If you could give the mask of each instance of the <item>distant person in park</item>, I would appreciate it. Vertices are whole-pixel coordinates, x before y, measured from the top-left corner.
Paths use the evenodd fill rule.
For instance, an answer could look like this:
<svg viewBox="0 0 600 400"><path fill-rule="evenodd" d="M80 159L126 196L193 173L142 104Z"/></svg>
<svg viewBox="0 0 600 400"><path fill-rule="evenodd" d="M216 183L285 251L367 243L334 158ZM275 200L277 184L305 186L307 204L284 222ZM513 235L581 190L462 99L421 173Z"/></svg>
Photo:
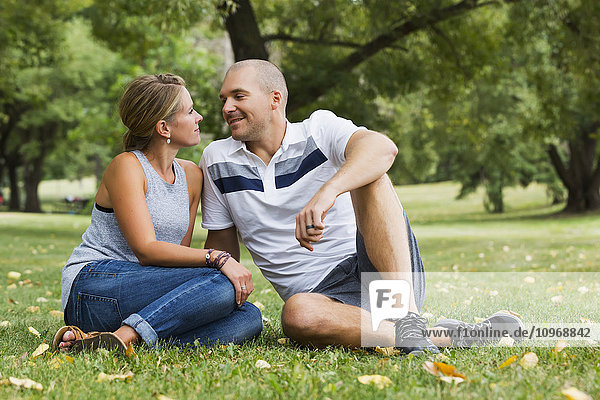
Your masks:
<svg viewBox="0 0 600 400"><path fill-rule="evenodd" d="M179 149L199 144L199 125L203 117L194 110L193 102L182 78L169 74L141 76L132 81L123 94L119 107L120 118L128 129L123 138L125 152L115 157L105 171L97 193L89 227L83 235L81 244L73 252L62 272L62 298L66 325L55 334L53 346L62 350L93 349L97 347L125 349L140 339L152 347L159 340L172 342L177 345L242 342L260 335L262 328L261 311L245 300L253 290L252 273L224 251L190 248L202 187L203 173L193 162L175 159Z"/></svg>
<svg viewBox="0 0 600 400"><path fill-rule="evenodd" d="M286 119L287 88L284 76L275 65L263 60L246 60L234 64L227 72L220 91L223 117L231 129L231 137L213 142L205 149L200 164L204 174L204 188L202 198L202 226L208 230L206 246L222 248L239 259L238 231L257 265L285 302L281 316L284 333L298 343L320 347L330 345L361 346L361 336L366 330L380 346L394 346L406 353L440 352L436 346L468 346L478 341L437 337L435 345L425 333L427 321L419 315L425 296L424 270L417 244L406 214L386 173L395 159L397 148L389 138L324 110L315 111L307 120L293 124ZM370 332L369 311L361 308L361 272L388 273L395 278L409 282L411 289L408 316L396 321L384 321L380 330ZM522 322L512 315L497 313L479 325L448 319L440 322L434 330L466 328L471 332L491 326L519 327Z"/></svg>

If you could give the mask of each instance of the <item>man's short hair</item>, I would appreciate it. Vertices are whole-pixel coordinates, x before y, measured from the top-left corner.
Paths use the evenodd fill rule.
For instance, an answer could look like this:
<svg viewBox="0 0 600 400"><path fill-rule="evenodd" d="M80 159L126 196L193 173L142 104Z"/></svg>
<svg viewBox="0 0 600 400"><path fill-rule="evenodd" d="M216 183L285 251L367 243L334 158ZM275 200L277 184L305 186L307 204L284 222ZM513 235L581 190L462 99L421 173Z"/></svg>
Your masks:
<svg viewBox="0 0 600 400"><path fill-rule="evenodd" d="M249 59L237 62L230 67L227 73L236 71L246 67L252 67L256 72L257 78L259 85L266 93L271 93L274 89L282 93L284 109L287 103L288 95L287 85L283 74L279 68L269 61L258 59Z"/></svg>

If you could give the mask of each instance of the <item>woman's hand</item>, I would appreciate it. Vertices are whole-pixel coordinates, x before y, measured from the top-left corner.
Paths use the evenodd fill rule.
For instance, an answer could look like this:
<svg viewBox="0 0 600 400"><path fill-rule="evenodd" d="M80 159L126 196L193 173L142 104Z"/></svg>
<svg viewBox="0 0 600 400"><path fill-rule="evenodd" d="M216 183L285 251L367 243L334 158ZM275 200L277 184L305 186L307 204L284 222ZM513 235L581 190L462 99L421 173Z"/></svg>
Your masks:
<svg viewBox="0 0 600 400"><path fill-rule="evenodd" d="M245 302L248 297L253 291L252 273L232 257L230 257L220 270L232 283L235 289L236 303L240 306Z"/></svg>

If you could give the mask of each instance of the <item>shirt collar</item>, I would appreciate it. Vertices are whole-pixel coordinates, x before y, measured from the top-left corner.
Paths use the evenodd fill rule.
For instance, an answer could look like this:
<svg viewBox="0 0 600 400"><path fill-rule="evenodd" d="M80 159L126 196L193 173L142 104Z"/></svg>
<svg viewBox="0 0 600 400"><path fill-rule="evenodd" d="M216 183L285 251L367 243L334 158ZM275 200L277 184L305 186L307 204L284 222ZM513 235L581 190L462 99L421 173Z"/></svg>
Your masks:
<svg viewBox="0 0 600 400"><path fill-rule="evenodd" d="M301 130L296 125L292 124L286 119L286 131L281 145L282 151L287 151L290 144L298 143L304 140ZM232 141L229 150L229 156L236 152L243 149L243 150L248 151L245 142L240 141L232 139Z"/></svg>

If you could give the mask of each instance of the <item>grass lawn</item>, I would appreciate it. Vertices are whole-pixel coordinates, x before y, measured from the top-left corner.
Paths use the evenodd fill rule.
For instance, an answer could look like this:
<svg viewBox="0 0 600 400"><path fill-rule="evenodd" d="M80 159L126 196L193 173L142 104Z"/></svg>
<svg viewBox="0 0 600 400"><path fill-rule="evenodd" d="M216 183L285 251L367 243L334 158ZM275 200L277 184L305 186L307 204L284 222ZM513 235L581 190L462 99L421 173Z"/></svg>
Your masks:
<svg viewBox="0 0 600 400"><path fill-rule="evenodd" d="M264 305L264 331L259 340L242 346L202 347L182 350L136 347L137 357L129 358L104 351L67 356L49 351L34 360L32 353L43 342L50 343L55 332L62 324L60 297L60 270L89 223L89 216L58 214L25 214L0 212L0 292L4 295L0 307L0 381L5 382L9 377L28 378L43 385L42 391L17 387L10 384L0 385L0 398L116 398L222 398L319 398L505 398L566 398L560 391L572 386L596 398L600 398L600 353L596 347L568 347L560 352L554 351L555 341L538 346L446 350L444 362L455 366L467 379L458 385L442 381L421 367L430 356L404 358L359 350L338 349L314 350L297 347L285 341L279 320L282 301L252 263L247 251L243 252L243 263L252 269L256 289L250 300ZM442 316L457 317L472 322L499 309L510 309L520 314L526 322L600 322L600 246L600 215L570 216L555 215L559 208L547 204L543 188L533 186L525 190L509 190L506 195L507 213L491 216L482 209L480 192L460 201L454 200L458 186L450 183L399 187L398 192L410 217L428 273L428 287L424 310L432 323ZM513 355L519 358L526 352L535 352L540 362L530 370L516 362L502 369L497 368ZM375 374L388 377L391 383L381 388L360 383L357 377ZM134 373L129 380L98 380L99 374L123 374ZM192 246L201 246L206 234L198 225ZM268 361L270 368L256 368L257 360ZM22 273L19 279L7 278L10 271ZM29 327L35 328L41 337L31 334Z"/></svg>

